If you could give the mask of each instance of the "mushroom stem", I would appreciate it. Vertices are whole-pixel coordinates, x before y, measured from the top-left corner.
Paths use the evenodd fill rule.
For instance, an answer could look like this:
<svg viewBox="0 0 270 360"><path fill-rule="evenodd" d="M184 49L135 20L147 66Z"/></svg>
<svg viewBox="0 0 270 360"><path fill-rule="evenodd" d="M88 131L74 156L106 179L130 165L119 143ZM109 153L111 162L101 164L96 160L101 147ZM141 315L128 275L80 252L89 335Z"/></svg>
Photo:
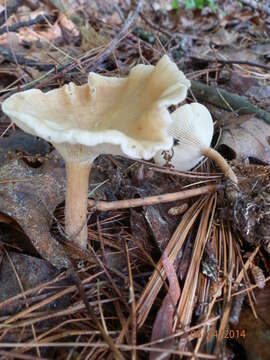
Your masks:
<svg viewBox="0 0 270 360"><path fill-rule="evenodd" d="M224 174L226 176L232 181L237 184L239 182L238 181L237 177L232 169L225 159L224 159L220 153L218 153L215 149L208 147L210 148L202 148L201 150L201 154L214 161L219 167Z"/></svg>
<svg viewBox="0 0 270 360"><path fill-rule="evenodd" d="M66 162L66 179L67 177L66 186L65 211L65 231L68 237L82 248L86 249L88 236L87 227L87 216L88 194L88 187L89 175L92 164L84 163Z"/></svg>

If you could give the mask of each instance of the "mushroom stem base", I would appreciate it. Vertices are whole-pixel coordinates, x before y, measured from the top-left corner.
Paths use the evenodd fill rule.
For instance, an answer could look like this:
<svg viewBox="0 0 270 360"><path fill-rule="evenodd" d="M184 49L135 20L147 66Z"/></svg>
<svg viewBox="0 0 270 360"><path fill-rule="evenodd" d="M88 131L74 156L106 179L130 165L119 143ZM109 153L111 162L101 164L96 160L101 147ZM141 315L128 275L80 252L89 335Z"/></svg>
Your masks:
<svg viewBox="0 0 270 360"><path fill-rule="evenodd" d="M70 240L74 242L82 248L86 248L87 244L88 235L87 228L87 216L88 194L88 187L89 175L91 168L91 164L84 164L72 162L66 162L66 178L67 176L66 185L65 212L65 231Z"/></svg>

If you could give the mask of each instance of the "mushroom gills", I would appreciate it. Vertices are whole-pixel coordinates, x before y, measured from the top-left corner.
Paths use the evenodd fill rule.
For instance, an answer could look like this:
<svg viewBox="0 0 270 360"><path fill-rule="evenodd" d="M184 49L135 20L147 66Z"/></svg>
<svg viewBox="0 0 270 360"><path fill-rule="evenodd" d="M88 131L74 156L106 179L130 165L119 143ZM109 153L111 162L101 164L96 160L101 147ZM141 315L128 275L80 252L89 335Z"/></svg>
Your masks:
<svg viewBox="0 0 270 360"><path fill-rule="evenodd" d="M190 104L186 104L180 107L171 114L172 122L167 132L174 138L174 144L170 161L176 170L185 171L192 169L202 160L204 156L214 161L219 167L223 173L235 183L237 183L237 177L225 159L215 150L210 147L214 131L213 121L210 113L204 105L197 103ZM154 158L155 162L160 165L164 165L165 161L163 152L159 151Z"/></svg>

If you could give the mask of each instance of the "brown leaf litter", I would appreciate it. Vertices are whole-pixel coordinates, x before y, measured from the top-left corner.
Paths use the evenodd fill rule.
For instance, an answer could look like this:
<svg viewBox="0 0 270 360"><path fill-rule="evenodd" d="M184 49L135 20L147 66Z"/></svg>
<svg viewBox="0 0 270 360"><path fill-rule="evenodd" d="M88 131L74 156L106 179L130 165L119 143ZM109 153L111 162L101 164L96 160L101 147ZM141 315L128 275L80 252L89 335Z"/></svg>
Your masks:
<svg viewBox="0 0 270 360"><path fill-rule="evenodd" d="M46 259L58 268L68 267L69 261L65 253L60 244L50 234L50 228L53 218L52 216L56 206L64 200L65 174L64 168L58 159L53 157L42 166L36 169L30 167L22 160L18 159L17 155L13 153L6 153L0 152L0 159L1 164L0 173L0 211L15 219L24 231L31 241L36 250Z"/></svg>
<svg viewBox="0 0 270 360"><path fill-rule="evenodd" d="M268 167L253 167L248 164L253 161L269 164L269 148L268 129L253 116L237 117L238 105L230 114L233 122L225 124L221 144L230 149L236 161L235 170L240 178L237 189L216 174L206 175L213 167L208 160L200 169L205 173L181 173L111 156L103 156L95 162L90 181L90 196L99 201L111 202L160 195L218 183L222 188L216 193L166 204L140 203L141 207L92 212L88 227L89 248L86 252L76 251L70 244L64 248L72 257L86 294L86 299L124 357L142 360L158 355L174 358L240 358L246 356L245 349L256 358L254 342L258 339L258 347L267 349L267 304L269 273L269 171ZM130 13L129 2L81 1L79 5L72 0L38 2L31 14L28 1L13 14L8 14L8 25L22 29L1 37L7 47L11 45L14 53L2 53L0 70L3 98L20 89L38 87L47 91L71 80L79 84L85 80L86 74L94 69L107 75L124 74L136 63L154 63L166 51L191 78L246 96L263 108L269 77L267 70L269 47L265 36L269 31L269 23L264 13L230 1L218 2L218 10L186 11L179 1L181 11L156 8L145 1L141 17L137 14L135 27L143 29L140 35L130 26L121 32ZM65 173L61 163L54 157L46 156L52 148L15 132L14 137L7 136L16 129L6 122L1 124L1 146L0 193L1 229L0 310L10 310L1 314L0 338L5 350L0 349L0 357L37 358L83 358L112 359L112 354L74 285L55 286L58 272L49 263L27 248L25 233L43 258L60 268L69 262L57 240L63 238L59 222L63 219L63 208ZM50 15L49 22L32 26L28 29L20 26L21 20L30 20L43 13ZM236 330L247 328L250 339L246 345L243 337ZM256 61L260 67L233 63L237 59L245 62ZM256 316L264 320L259 332L254 325ZM190 61L193 52L201 57L201 62ZM63 307L54 309L55 300L60 302L63 295ZM53 354L43 351L47 343L53 350ZM15 245L8 240L17 236L19 241ZM55 238L49 233L55 213L53 230ZM251 312L247 319L245 310L249 305ZM261 293L253 290L265 286ZM243 345L241 355L237 341ZM67 276L64 270L59 277ZM208 101L196 96L198 101ZM232 71L236 78L233 85ZM264 298L262 307L260 293ZM181 295L177 285L181 285Z"/></svg>
<svg viewBox="0 0 270 360"><path fill-rule="evenodd" d="M239 187L235 187L233 183L227 183L224 191L226 208L224 210L223 215L227 216L232 221L233 225L240 233L244 240L253 245L263 245L267 252L270 252L269 232L270 226L270 188L269 184L270 174L269 168L257 165L248 167L238 166L240 182Z"/></svg>
<svg viewBox="0 0 270 360"><path fill-rule="evenodd" d="M242 161L248 160L250 158L257 160L269 165L270 163L270 125L253 116L247 115L243 115L237 118L234 117L234 121L230 124L225 125L222 132L221 138L219 142L218 149L231 152L231 158L235 160Z"/></svg>

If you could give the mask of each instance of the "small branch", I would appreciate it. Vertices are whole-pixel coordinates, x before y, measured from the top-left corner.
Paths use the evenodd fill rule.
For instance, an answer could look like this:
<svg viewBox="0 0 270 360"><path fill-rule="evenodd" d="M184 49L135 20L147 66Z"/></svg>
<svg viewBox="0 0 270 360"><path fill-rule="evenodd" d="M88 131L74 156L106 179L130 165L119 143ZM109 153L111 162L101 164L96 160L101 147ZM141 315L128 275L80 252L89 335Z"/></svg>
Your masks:
<svg viewBox="0 0 270 360"><path fill-rule="evenodd" d="M252 104L245 98L236 94L230 93L223 89L206 85L200 82L195 81L191 81L192 85L191 90L197 99L204 101L226 110L232 110L237 111L238 114L255 114L259 118L263 119L265 122L270 124L270 113L261 109L258 107ZM229 109L228 104L230 107Z"/></svg>
<svg viewBox="0 0 270 360"><path fill-rule="evenodd" d="M134 11L127 19L124 24L122 28L110 43L108 47L100 54L94 64L91 64L90 69L91 67L91 71L95 71L101 63L103 63L111 54L115 48L119 43L126 35L128 31L128 30L134 22L140 11L142 7L144 0L139 0L136 7ZM84 61L82 61L82 64L86 65L85 64L88 60ZM85 69L89 70L88 68Z"/></svg>
<svg viewBox="0 0 270 360"><path fill-rule="evenodd" d="M4 26L5 27L0 28L0 35L1 35L7 32L15 32L19 30L19 29L23 27L27 27L38 24L46 24L52 20L53 18L52 16L44 15L38 15L36 18L26 21L19 22L12 25L8 26L8 28Z"/></svg>
<svg viewBox="0 0 270 360"><path fill-rule="evenodd" d="M226 65L235 65L233 64L240 65L246 65L250 66L264 69L270 71L270 66L267 65L254 62L242 60L231 60L213 59L209 59L199 58L192 56L191 59L202 64L206 63L218 63Z"/></svg>
<svg viewBox="0 0 270 360"><path fill-rule="evenodd" d="M92 199L88 200L88 205L93 212L93 210L100 211L106 211L119 209L139 207L144 206L155 205L155 204L171 202L201 195L206 194L212 193L218 190L218 185L211 184L197 188L182 191L178 192L172 193L141 198L123 200L111 202L103 201L96 201Z"/></svg>
<svg viewBox="0 0 270 360"><path fill-rule="evenodd" d="M154 24L149 18L142 13L140 11L140 16L150 27L159 32L162 33L170 39L173 35L168 31L164 29L158 25Z"/></svg>

